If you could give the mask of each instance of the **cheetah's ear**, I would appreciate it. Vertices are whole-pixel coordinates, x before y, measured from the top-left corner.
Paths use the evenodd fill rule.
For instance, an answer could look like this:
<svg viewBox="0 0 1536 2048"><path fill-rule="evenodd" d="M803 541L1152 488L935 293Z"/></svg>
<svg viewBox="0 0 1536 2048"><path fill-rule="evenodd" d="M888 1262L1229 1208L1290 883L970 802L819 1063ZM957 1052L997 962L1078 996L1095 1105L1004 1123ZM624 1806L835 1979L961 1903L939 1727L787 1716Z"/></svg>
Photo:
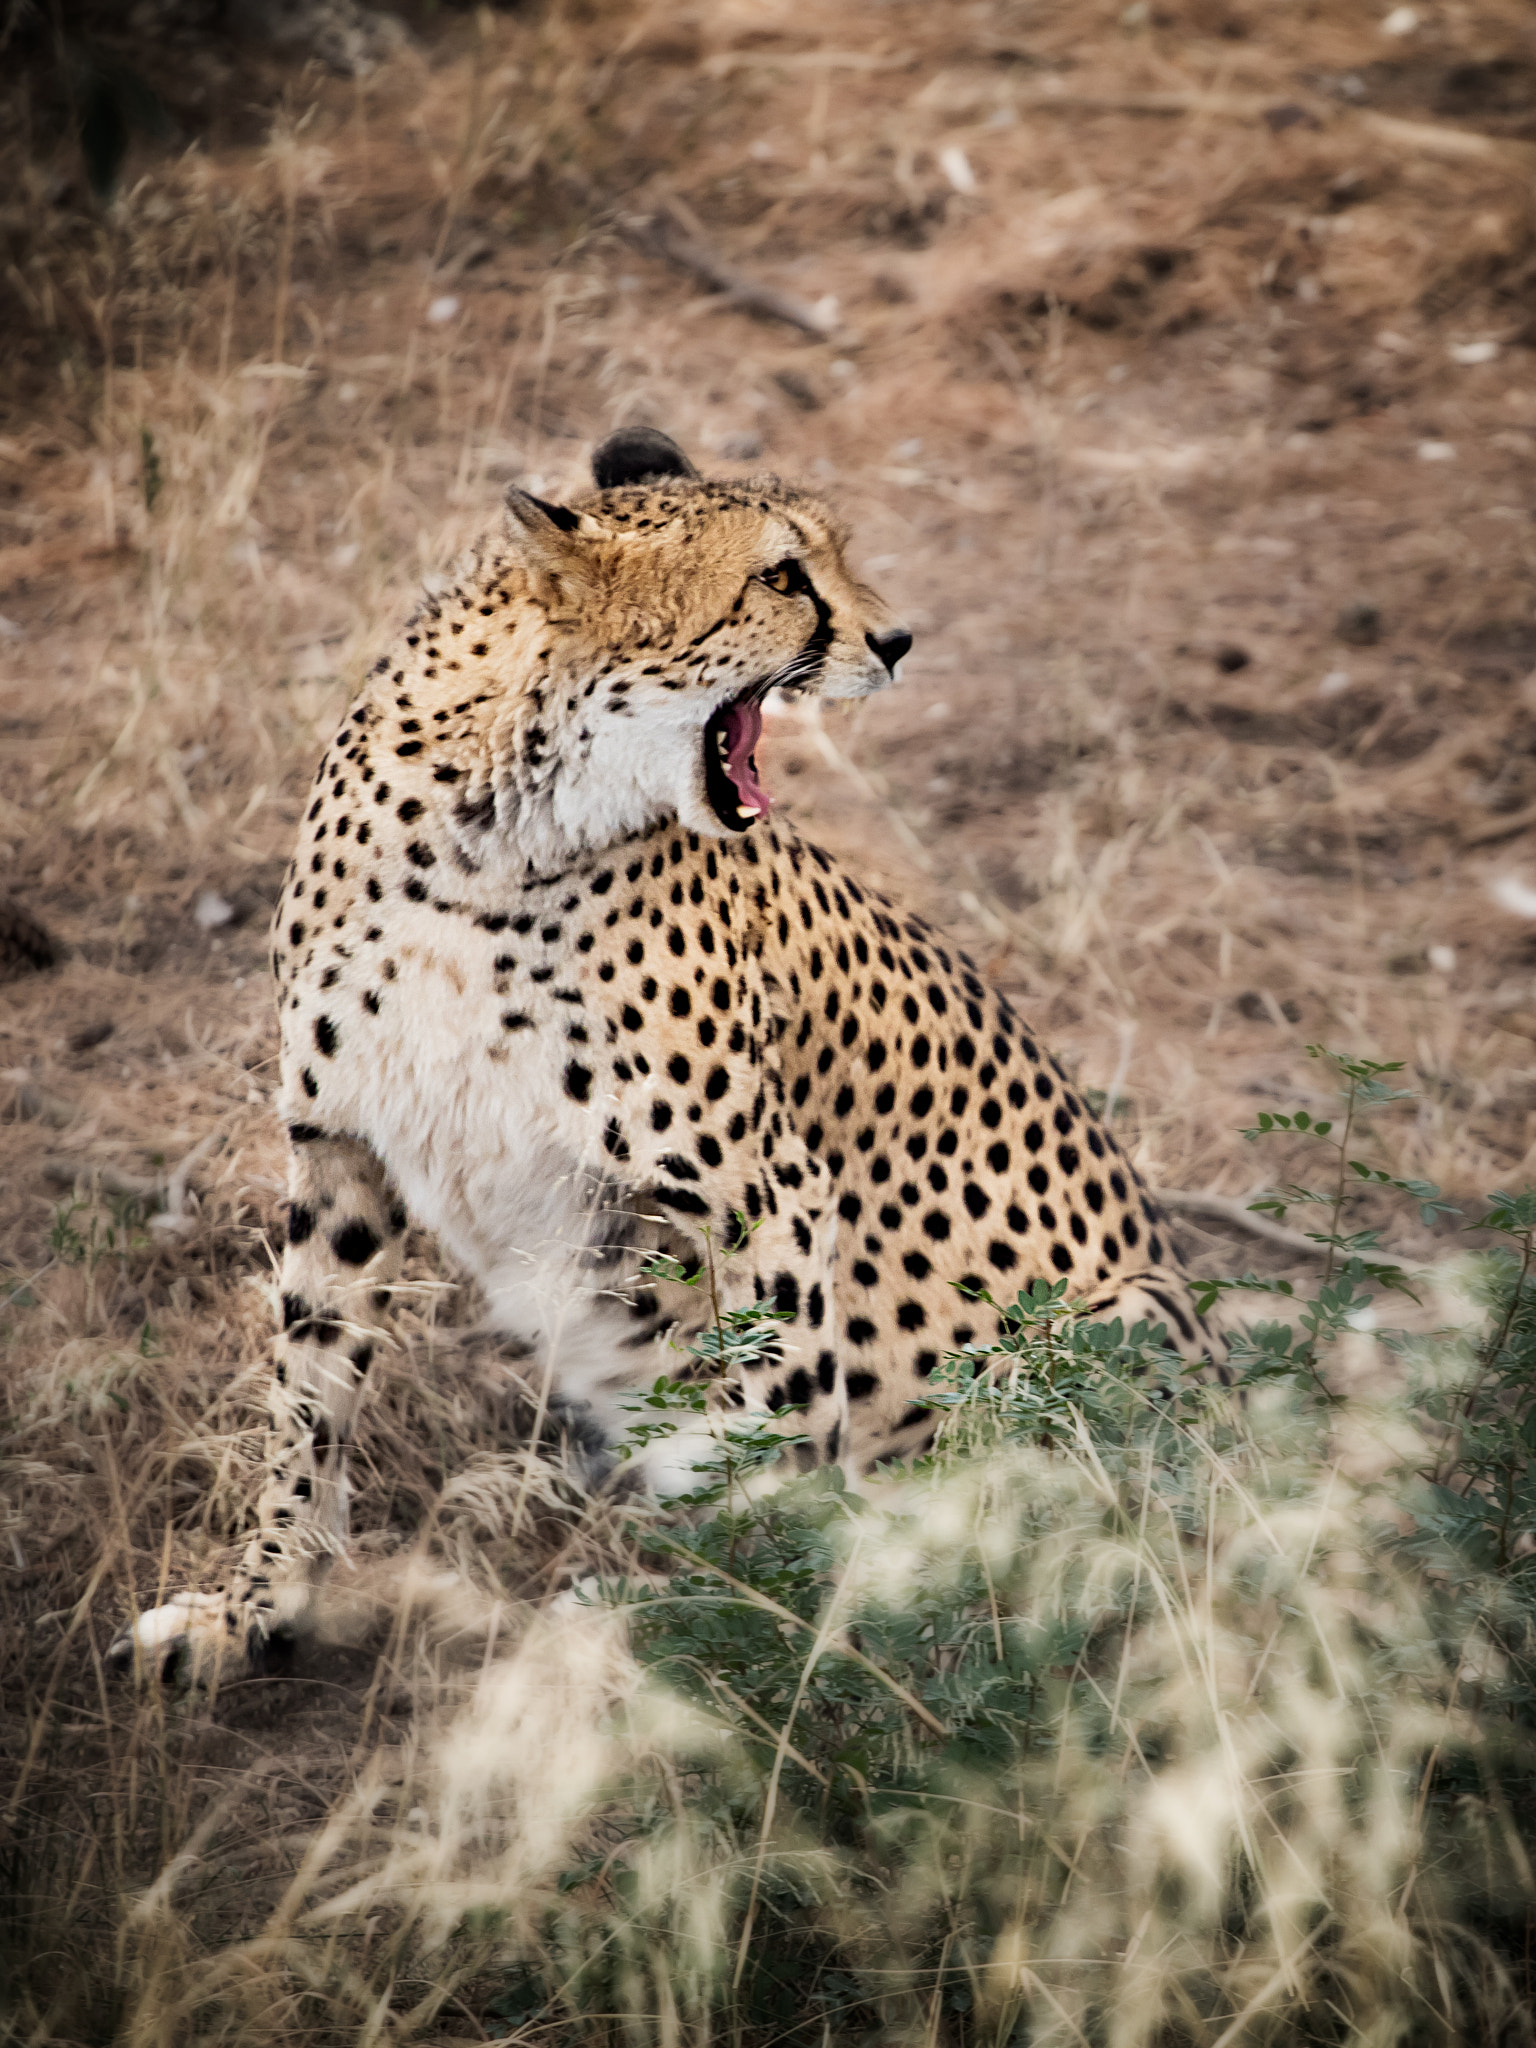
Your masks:
<svg viewBox="0 0 1536 2048"><path fill-rule="evenodd" d="M505 499L509 537L528 568L556 572L570 571L581 552L582 515L571 508L542 499L515 487L507 488Z"/></svg>
<svg viewBox="0 0 1536 2048"><path fill-rule="evenodd" d="M651 427L637 426L618 430L604 440L592 454L592 474L600 491L666 477L679 477L697 480L699 474L677 443L664 433Z"/></svg>

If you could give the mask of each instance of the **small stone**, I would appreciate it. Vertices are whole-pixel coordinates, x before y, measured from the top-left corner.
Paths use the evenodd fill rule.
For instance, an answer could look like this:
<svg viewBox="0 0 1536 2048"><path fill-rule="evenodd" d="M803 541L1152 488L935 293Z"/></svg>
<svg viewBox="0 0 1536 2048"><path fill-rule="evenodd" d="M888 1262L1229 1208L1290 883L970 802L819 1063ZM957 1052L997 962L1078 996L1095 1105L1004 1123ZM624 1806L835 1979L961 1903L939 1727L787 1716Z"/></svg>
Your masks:
<svg viewBox="0 0 1536 2048"><path fill-rule="evenodd" d="M1452 360L1460 366L1476 366L1490 363L1498 359L1501 347L1497 341L1489 339L1451 346L1449 353Z"/></svg>
<svg viewBox="0 0 1536 2048"><path fill-rule="evenodd" d="M1257 990L1245 990L1236 999L1236 1008L1242 1016L1251 1021L1277 1022L1281 1019L1293 1023L1299 1021L1301 1013L1299 1004L1289 998L1277 1003L1272 996Z"/></svg>
<svg viewBox="0 0 1536 2048"><path fill-rule="evenodd" d="M1252 656L1247 649L1230 643L1219 648L1213 657L1216 668L1223 674L1234 674L1251 665Z"/></svg>
<svg viewBox="0 0 1536 2048"><path fill-rule="evenodd" d="M1431 968L1444 975L1450 975L1455 971L1457 959L1455 948L1443 943L1429 946L1427 956Z"/></svg>
<svg viewBox="0 0 1536 2048"><path fill-rule="evenodd" d="M948 183L957 194L968 196L977 192L977 182L966 152L959 145L952 145L941 150L938 157L939 165Z"/></svg>
<svg viewBox="0 0 1536 2048"><path fill-rule="evenodd" d="M102 1019L75 1032L68 1040L69 1051L76 1053L83 1053L101 1044L111 1036L116 1028L112 1019Z"/></svg>
<svg viewBox="0 0 1536 2048"><path fill-rule="evenodd" d="M1446 462L1455 460L1456 450L1455 445L1442 440L1426 439L1417 444L1416 453L1419 460L1425 462Z"/></svg>
<svg viewBox="0 0 1536 2048"><path fill-rule="evenodd" d="M1336 636L1352 646L1374 646L1381 638L1381 615L1378 607L1368 601L1358 600L1345 605L1337 615Z"/></svg>
<svg viewBox="0 0 1536 2048"><path fill-rule="evenodd" d="M779 389L800 411L811 412L821 409L823 401L808 379L796 369L787 368L773 373L773 381Z"/></svg>
<svg viewBox="0 0 1536 2048"><path fill-rule="evenodd" d="M433 299L427 308L426 317L430 324L442 325L451 322L460 312L460 300L456 297L449 294Z"/></svg>
<svg viewBox="0 0 1536 2048"><path fill-rule="evenodd" d="M719 444L719 452L723 459L730 461L746 462L758 459L763 454L763 443L760 435L749 431L729 434L723 437Z"/></svg>
<svg viewBox="0 0 1536 2048"><path fill-rule="evenodd" d="M206 931L212 931L230 923L234 915L233 906L217 892L209 890L200 894L194 907L194 919L200 928Z"/></svg>
<svg viewBox="0 0 1536 2048"><path fill-rule="evenodd" d="M1341 693L1350 687L1352 678L1350 671L1339 669L1325 673L1318 686L1318 694L1325 697L1330 697Z"/></svg>

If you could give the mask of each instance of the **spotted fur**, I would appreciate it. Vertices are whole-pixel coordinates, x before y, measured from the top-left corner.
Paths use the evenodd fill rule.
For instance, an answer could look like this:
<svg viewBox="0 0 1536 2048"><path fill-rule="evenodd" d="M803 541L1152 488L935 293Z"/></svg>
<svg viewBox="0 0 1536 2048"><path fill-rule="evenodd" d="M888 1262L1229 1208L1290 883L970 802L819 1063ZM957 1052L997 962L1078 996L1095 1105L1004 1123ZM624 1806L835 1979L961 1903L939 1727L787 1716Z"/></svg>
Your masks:
<svg viewBox="0 0 1536 2048"><path fill-rule="evenodd" d="M316 1581L347 1538L347 1454L370 1369L384 1344L407 1216L431 1230L482 1283L492 1323L547 1375L551 1397L613 1441L628 1392L681 1365L703 1298L641 1270L657 1249L714 1265L726 1303L770 1299L783 1314L771 1355L743 1376L739 1397L761 1410L793 1410L810 1457L862 1468L930 1441L929 1379L945 1353L997 1328L980 1295L1061 1277L1100 1314L1159 1320L1193 1358L1207 1343L1156 1207L1117 1144L1025 1022L963 952L786 825L721 809L720 719L773 684L850 697L886 685L911 637L846 569L843 532L820 500L776 480L704 482L663 436L627 435L598 451L598 491L562 507L510 492L506 518L381 658L322 759L274 930L283 1037L281 1105L292 1146L268 1467L254 1536L225 1594L143 1616L122 1654L215 1635L257 1653L275 1631L300 1619Z"/></svg>

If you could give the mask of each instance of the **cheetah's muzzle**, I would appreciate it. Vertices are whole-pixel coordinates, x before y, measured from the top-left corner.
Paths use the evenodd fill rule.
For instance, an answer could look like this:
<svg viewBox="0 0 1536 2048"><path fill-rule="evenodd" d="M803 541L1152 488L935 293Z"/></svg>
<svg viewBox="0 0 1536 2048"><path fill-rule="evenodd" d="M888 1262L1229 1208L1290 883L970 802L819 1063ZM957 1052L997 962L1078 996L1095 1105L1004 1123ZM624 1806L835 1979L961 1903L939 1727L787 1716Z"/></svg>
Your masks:
<svg viewBox="0 0 1536 2048"><path fill-rule="evenodd" d="M743 832L769 811L771 800L758 781L754 750L762 731L762 711L759 696L755 691L734 699L714 714L705 727L703 744L706 790L711 807L726 829Z"/></svg>

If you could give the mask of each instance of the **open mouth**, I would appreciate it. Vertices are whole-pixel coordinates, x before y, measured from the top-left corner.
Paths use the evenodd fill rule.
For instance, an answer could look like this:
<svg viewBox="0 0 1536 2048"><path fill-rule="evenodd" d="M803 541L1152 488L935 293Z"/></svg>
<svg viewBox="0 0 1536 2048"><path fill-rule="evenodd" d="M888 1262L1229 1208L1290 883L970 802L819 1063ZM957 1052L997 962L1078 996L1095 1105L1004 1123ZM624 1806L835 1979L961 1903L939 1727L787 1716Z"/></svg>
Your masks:
<svg viewBox="0 0 1536 2048"><path fill-rule="evenodd" d="M730 702L712 716L705 727L703 741L706 790L710 804L724 827L743 832L770 809L770 799L757 779L754 749L761 735L763 719L759 694L755 691Z"/></svg>

